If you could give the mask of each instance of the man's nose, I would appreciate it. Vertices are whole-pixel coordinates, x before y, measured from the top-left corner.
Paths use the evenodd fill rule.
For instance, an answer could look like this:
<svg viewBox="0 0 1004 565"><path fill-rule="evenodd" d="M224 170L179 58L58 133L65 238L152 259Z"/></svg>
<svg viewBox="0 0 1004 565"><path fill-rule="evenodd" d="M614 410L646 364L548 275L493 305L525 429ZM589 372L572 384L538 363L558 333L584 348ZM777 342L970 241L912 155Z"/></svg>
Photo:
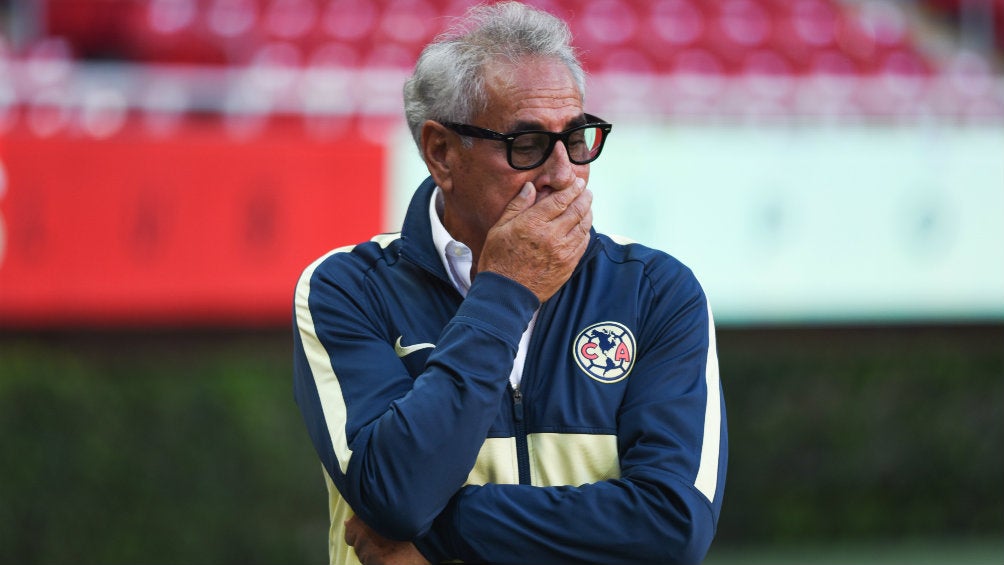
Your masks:
<svg viewBox="0 0 1004 565"><path fill-rule="evenodd" d="M553 190L562 190L571 187L576 177L573 165L570 160L567 148L563 140L559 140L555 145L551 153L543 165L545 174L545 178L538 182L538 185L542 184L546 186L550 186Z"/></svg>

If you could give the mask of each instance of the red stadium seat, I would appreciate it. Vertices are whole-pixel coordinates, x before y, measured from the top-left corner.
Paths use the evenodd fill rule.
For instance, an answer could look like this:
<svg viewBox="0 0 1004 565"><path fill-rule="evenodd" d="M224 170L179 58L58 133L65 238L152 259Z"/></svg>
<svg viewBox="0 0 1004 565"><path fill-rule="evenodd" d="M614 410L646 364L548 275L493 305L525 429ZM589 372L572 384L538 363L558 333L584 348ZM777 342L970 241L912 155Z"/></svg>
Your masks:
<svg viewBox="0 0 1004 565"><path fill-rule="evenodd" d="M750 50L763 46L772 34L773 26L770 16L759 3L752 0L726 0L716 4L716 8L708 11L708 17L704 35L704 44L718 55L729 72L739 72L743 64L743 58Z"/></svg>
<svg viewBox="0 0 1004 565"><path fill-rule="evenodd" d="M928 62L914 50L905 48L886 51L881 57L879 71L884 74L890 74L899 76L914 77L921 77L929 75L932 70Z"/></svg>
<svg viewBox="0 0 1004 565"><path fill-rule="evenodd" d="M309 53L336 41L347 44L340 59L347 60L347 51L357 52L359 64L400 64L409 50L413 60L422 46L448 24L447 18L459 15L478 0L50 0L46 25L67 32L72 45L86 56L119 52L124 59L205 64L244 64L256 46L273 40L294 41ZM902 8L890 0L843 4L832 0L591 0L528 0L531 4L568 19L589 68L650 69L654 73L675 72L679 52L697 48L711 52L724 73L746 73L760 56L749 58L751 50L775 50L795 73L808 73L827 66L828 50L837 49L847 55L862 73L879 72L901 56L884 53L911 48Z"/></svg>
<svg viewBox="0 0 1004 565"><path fill-rule="evenodd" d="M773 24L769 14L760 3L750 0L724 0L719 7L717 22L724 36L733 43L748 49L758 47L764 44L771 34Z"/></svg>
<svg viewBox="0 0 1004 565"><path fill-rule="evenodd" d="M655 74L656 68L650 58L644 51L631 47L614 47L596 56L591 57L595 70L606 72L613 72L650 75Z"/></svg>
<svg viewBox="0 0 1004 565"><path fill-rule="evenodd" d="M264 15L264 24L269 34L274 37L288 40L302 38L311 33L318 23L318 8L314 0L270 0Z"/></svg>
<svg viewBox="0 0 1004 565"><path fill-rule="evenodd" d="M691 48L678 52L673 59L672 72L690 75L704 75L715 76L722 75L725 71L725 65L718 56L709 50L702 48Z"/></svg>
<svg viewBox="0 0 1004 565"><path fill-rule="evenodd" d="M793 30L801 42L816 48L825 48L834 44L839 18L839 13L830 3L823 0L795 0L791 8L790 19Z"/></svg>
<svg viewBox="0 0 1004 565"><path fill-rule="evenodd" d="M390 41L385 41L372 46L364 55L362 63L364 67L378 69L407 69L413 67L418 56L418 52L413 45Z"/></svg>
<svg viewBox="0 0 1004 565"><path fill-rule="evenodd" d="M793 92L792 83L818 85L823 100L844 108L850 97L840 84L869 83L863 107L882 109L881 95L898 101L917 96L913 85L935 72L954 73L952 96L965 96L964 75L951 63L941 70L914 40L908 6L893 0L843 1L831 0L525 0L568 21L587 70L598 73L629 73L639 78L633 85L698 85L682 88L685 108L705 107L716 80L728 76L753 89L749 103L771 108ZM72 56L88 59L115 59L150 62L276 69L297 66L304 70L361 69L393 70L388 76L412 67L422 47L477 0L46 0L45 27L64 34ZM999 38L1004 42L1004 0L986 0L994 6ZM959 0L925 0L923 4L955 13L960 9Z"/></svg>
<svg viewBox="0 0 1004 565"><path fill-rule="evenodd" d="M153 0L148 3L131 3L122 7L120 11L124 30L123 47L136 60L148 62L223 65L230 63L225 48L216 35L208 29L198 9L199 3L192 0Z"/></svg>
<svg viewBox="0 0 1004 565"><path fill-rule="evenodd" d="M659 73L672 73L677 65L676 59L679 52L698 47L703 49L708 26L709 17L700 3L693 0L656 0L642 17L644 24L639 34L644 39L643 46L648 52Z"/></svg>
<svg viewBox="0 0 1004 565"><path fill-rule="evenodd" d="M776 51L768 49L754 49L745 53L740 68L741 75L752 76L763 76L772 77L789 76L793 75L793 69L789 61Z"/></svg>
<svg viewBox="0 0 1004 565"><path fill-rule="evenodd" d="M370 36L378 23L380 14L375 4L370 2L361 2L357 0L333 0L327 4L322 20L322 28L331 38L344 41L357 41Z"/></svg>
<svg viewBox="0 0 1004 565"><path fill-rule="evenodd" d="M360 67L362 63L362 58L358 49L352 44L346 42L333 41L320 45L309 55L307 67L317 69L348 69Z"/></svg>
<svg viewBox="0 0 1004 565"><path fill-rule="evenodd" d="M258 5L252 0L212 0L203 15L205 24L210 32L224 38L232 38L245 35L253 31L257 26L259 19Z"/></svg>
<svg viewBox="0 0 1004 565"><path fill-rule="evenodd" d="M812 55L808 69L810 74L840 77L853 77L860 74L860 69L853 59L839 49L833 48L816 51Z"/></svg>
<svg viewBox="0 0 1004 565"><path fill-rule="evenodd" d="M706 23L705 13L696 2L689 0L659 0L652 5L649 21L654 37L654 44L672 49L691 46L699 42L705 33Z"/></svg>
<svg viewBox="0 0 1004 565"><path fill-rule="evenodd" d="M583 4L580 14L573 23L577 31L576 38L581 43L594 46L613 45L621 45L634 40L639 28L638 16L630 5L623 0L597 0Z"/></svg>
<svg viewBox="0 0 1004 565"><path fill-rule="evenodd" d="M384 40L390 40L404 44L422 45L434 36L440 24L437 20L438 13L434 10L433 6L424 0L391 0L384 9L379 22L378 33L375 39L377 47Z"/></svg>

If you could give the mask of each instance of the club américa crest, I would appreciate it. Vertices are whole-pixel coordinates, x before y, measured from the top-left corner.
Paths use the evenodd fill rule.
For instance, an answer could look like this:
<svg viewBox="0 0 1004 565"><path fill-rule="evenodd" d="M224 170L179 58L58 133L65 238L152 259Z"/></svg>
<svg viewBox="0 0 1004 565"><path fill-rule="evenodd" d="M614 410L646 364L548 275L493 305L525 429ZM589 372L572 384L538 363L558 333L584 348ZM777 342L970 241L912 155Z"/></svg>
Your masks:
<svg viewBox="0 0 1004 565"><path fill-rule="evenodd" d="M602 383L615 383L627 377L634 365L636 350L636 339L628 328L617 322L607 321L594 324L582 330L574 340L572 353L579 367L591 378Z"/></svg>

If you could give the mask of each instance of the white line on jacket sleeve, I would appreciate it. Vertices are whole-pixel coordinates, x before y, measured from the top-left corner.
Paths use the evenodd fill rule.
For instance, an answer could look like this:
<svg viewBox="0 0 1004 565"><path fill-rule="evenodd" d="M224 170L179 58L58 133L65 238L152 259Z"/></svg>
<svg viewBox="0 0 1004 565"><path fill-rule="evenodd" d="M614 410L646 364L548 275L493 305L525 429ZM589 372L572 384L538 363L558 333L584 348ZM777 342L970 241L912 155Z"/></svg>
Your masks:
<svg viewBox="0 0 1004 565"><path fill-rule="evenodd" d="M352 452L348 445L345 429L347 418L347 412L341 388L326 350L317 335L309 306L310 282L316 268L327 258L335 253L350 251L352 246L336 249L323 256L309 266L303 273L298 282L295 295L295 305L297 324L305 355L312 373L334 453L342 473L346 473Z"/></svg>
<svg viewBox="0 0 1004 565"><path fill-rule="evenodd" d="M714 322L709 303L708 308L708 316L709 336L705 376L707 396L706 400L703 437L700 464L694 486L707 497L710 502L714 500L717 487L720 452L721 426L721 408L719 367L718 363Z"/></svg>

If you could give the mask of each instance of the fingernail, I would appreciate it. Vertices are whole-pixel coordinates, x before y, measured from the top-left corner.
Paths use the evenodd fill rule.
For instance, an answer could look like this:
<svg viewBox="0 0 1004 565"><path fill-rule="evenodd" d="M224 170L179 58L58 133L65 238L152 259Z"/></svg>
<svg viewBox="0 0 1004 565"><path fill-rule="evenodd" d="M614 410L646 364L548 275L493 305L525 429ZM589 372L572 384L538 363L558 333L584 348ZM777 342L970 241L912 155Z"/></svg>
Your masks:
<svg viewBox="0 0 1004 565"><path fill-rule="evenodd" d="M524 184L520 193L521 196L525 197L529 196L533 188L533 187L532 183L528 181Z"/></svg>

